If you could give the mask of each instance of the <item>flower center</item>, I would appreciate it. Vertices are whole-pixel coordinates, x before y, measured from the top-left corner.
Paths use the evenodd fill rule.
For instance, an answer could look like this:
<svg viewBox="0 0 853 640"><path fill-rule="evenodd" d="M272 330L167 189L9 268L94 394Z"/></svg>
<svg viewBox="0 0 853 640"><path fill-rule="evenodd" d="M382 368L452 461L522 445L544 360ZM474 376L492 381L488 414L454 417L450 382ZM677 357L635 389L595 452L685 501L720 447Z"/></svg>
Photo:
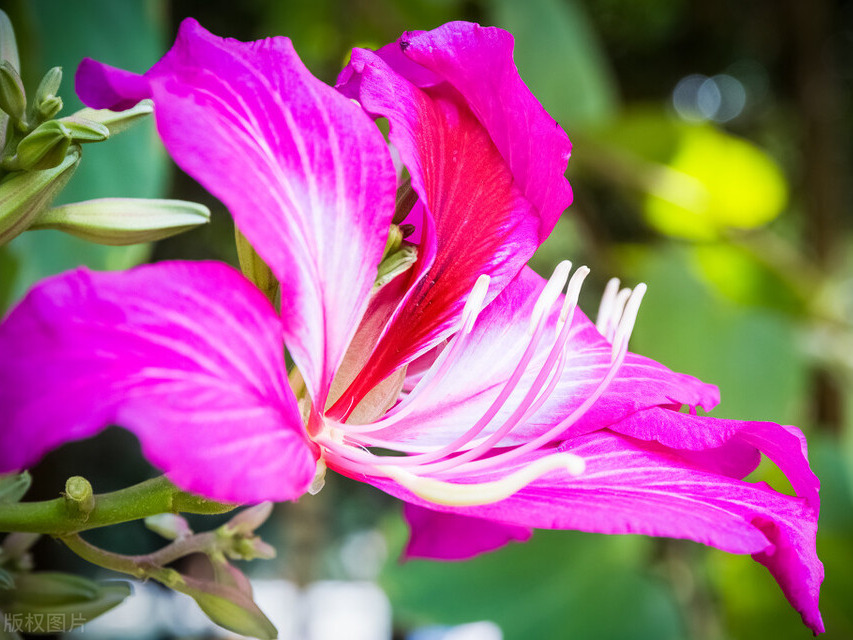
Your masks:
<svg viewBox="0 0 853 640"><path fill-rule="evenodd" d="M571 352L573 319L581 286L589 270L582 266L569 278L571 263L560 263L532 306L526 344L514 367L494 399L470 428L448 443L416 454L379 455L373 448L399 450L399 443L381 438L381 431L400 424L421 406L455 364L474 335L473 331L483 308L490 277L481 275L470 293L459 322L459 328L414 389L381 419L365 425L338 424L322 430L314 438L328 462L347 474L386 477L400 484L417 496L432 503L451 506L483 505L503 500L547 474L558 470L573 477L584 473L584 460L572 454L555 452L553 445L580 419L607 389L625 358L628 342L646 285L620 290L618 280L612 280L605 289L596 327L611 344L610 363L590 394L562 420L522 444L506 443L507 437L520 425L526 424L550 397L560 380ZM566 292L555 323L553 311L564 287ZM525 390L521 380L533 380Z"/></svg>

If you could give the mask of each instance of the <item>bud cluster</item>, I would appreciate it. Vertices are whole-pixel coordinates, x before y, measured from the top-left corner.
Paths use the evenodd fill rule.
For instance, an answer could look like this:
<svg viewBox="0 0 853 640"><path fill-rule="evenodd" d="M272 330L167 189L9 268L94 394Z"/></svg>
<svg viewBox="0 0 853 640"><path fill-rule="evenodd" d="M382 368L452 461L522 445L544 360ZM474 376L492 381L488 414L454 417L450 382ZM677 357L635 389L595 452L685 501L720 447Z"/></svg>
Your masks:
<svg viewBox="0 0 853 640"><path fill-rule="evenodd" d="M84 108L69 116L56 119L64 104L58 94L63 75L61 67L53 67L45 74L29 101L19 72L20 63L13 29L7 15L0 9L0 246L28 229L58 229L99 244L122 245L158 240L208 222L210 213L204 206L178 201L117 198L89 201L51 210L51 204L76 170L82 155L82 145L104 141L153 112L151 101L142 101L134 108L120 112Z"/></svg>

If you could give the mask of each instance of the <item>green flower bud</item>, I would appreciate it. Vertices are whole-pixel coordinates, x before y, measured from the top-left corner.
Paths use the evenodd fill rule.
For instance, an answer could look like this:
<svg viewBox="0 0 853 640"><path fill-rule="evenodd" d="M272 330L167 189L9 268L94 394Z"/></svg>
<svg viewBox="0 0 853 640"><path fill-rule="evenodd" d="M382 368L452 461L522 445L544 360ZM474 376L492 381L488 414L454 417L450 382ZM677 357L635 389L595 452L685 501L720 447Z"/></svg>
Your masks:
<svg viewBox="0 0 853 640"><path fill-rule="evenodd" d="M36 217L48 206L67 183L79 163L80 157L79 147L73 145L59 166L43 171L19 172L8 177L0 183L0 246L27 229Z"/></svg>
<svg viewBox="0 0 853 640"><path fill-rule="evenodd" d="M14 69L20 69L20 63L14 30L10 21L7 15L4 11L0 10L0 59L8 62ZM0 109L0 149L5 148L7 126L9 119L8 115Z"/></svg>
<svg viewBox="0 0 853 640"><path fill-rule="evenodd" d="M100 584L82 577L59 573L40 572L28 574L20 574L15 577L15 588L10 590L0 590L0 607L15 630L27 633L39 633L65 631L77 628L119 604L131 594L130 584L115 582Z"/></svg>
<svg viewBox="0 0 853 640"><path fill-rule="evenodd" d="M105 198L70 204L43 211L31 224L31 229L57 229L91 242L107 245L118 246L149 242L172 236L209 222L210 212L204 205L177 200L165 200L122 198Z"/></svg>
<svg viewBox="0 0 853 640"><path fill-rule="evenodd" d="M213 622L235 633L264 640L277 638L277 630L254 602L249 595L238 589L184 575L182 584L169 585L174 589L193 598L202 610Z"/></svg>
<svg viewBox="0 0 853 640"><path fill-rule="evenodd" d="M17 168L25 171L50 169L59 165L64 159L72 141L71 132L58 121L52 120L40 125L18 144L16 158Z"/></svg>
<svg viewBox="0 0 853 640"><path fill-rule="evenodd" d="M5 503L14 503L20 501L26 493L31 485L32 481L29 472L25 471L18 474L8 474L0 475L0 504Z"/></svg>
<svg viewBox="0 0 853 640"><path fill-rule="evenodd" d="M58 120L61 125L67 129L74 142L80 143L97 142L105 140L110 137L110 131L106 126L100 123L86 119L77 115L73 115Z"/></svg>
<svg viewBox="0 0 853 640"><path fill-rule="evenodd" d="M0 109L16 120L23 120L26 108L26 99L22 81L16 69L8 61L4 60L0 65Z"/></svg>
<svg viewBox="0 0 853 640"><path fill-rule="evenodd" d="M190 536L193 532L186 519L177 514L167 513L163 513L154 516L150 516L144 519L144 523L147 528L167 539L172 540L180 539Z"/></svg>
<svg viewBox="0 0 853 640"><path fill-rule="evenodd" d="M401 246L399 249L385 256L379 266L373 290L377 291L392 280L409 269L417 261L417 248L413 245L406 244Z"/></svg>
<svg viewBox="0 0 853 640"><path fill-rule="evenodd" d="M149 99L141 101L136 105L130 109L118 112L105 109L95 110L88 107L74 113L71 117L80 118L92 122L100 123L108 128L110 135L114 135L126 129L140 121L145 117L153 113L153 102Z"/></svg>
<svg viewBox="0 0 853 640"><path fill-rule="evenodd" d="M99 585L90 579L70 574L55 572L34 572L18 574L15 578L15 601L24 604L51 606L69 604L91 600L97 597L99 593Z"/></svg>
<svg viewBox="0 0 853 640"><path fill-rule="evenodd" d="M40 121L44 121L49 120L57 115L61 110L63 106L63 102L61 98L57 96L51 96L38 104L37 109L36 118Z"/></svg>
<svg viewBox="0 0 853 640"><path fill-rule="evenodd" d="M43 77L36 91L35 100L38 103L49 97L57 95L63 75L61 67L57 66L50 69Z"/></svg>

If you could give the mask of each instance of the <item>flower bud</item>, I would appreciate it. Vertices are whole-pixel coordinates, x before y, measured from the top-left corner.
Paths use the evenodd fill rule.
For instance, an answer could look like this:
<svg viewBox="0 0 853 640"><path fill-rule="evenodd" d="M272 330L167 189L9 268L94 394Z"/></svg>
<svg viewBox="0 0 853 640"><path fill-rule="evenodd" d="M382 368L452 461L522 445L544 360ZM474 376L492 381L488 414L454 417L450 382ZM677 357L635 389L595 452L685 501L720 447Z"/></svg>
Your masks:
<svg viewBox="0 0 853 640"><path fill-rule="evenodd" d="M31 229L57 229L91 242L107 245L118 246L149 242L172 236L210 221L210 211L202 205L178 200L165 200L122 198L104 198L71 204L43 211L31 224Z"/></svg>
<svg viewBox="0 0 853 640"><path fill-rule="evenodd" d="M122 111L113 111L106 109L97 109L85 108L74 113L71 117L79 118L94 122L100 123L108 128L110 135L114 135L130 127L140 121L145 117L153 113L153 102L149 99L141 101L132 108Z"/></svg>
<svg viewBox="0 0 853 640"><path fill-rule="evenodd" d="M0 475L0 504L5 503L14 503L21 500L31 485L32 481L30 474L26 471L21 473Z"/></svg>
<svg viewBox="0 0 853 640"><path fill-rule="evenodd" d="M42 124L21 140L17 147L17 168L24 171L49 169L58 166L64 159L72 141L71 132L58 121L52 120Z"/></svg>
<svg viewBox="0 0 853 640"><path fill-rule="evenodd" d="M129 583L112 582L100 584L88 579L68 574L47 572L19 574L15 576L15 589L0 590L0 608L6 615L14 618L17 630L27 633L45 633L45 620L52 620L51 631L65 631L77 628L119 604L131 594Z"/></svg>
<svg viewBox="0 0 853 640"><path fill-rule="evenodd" d="M229 535L247 535L251 534L265 522L271 514L273 509L273 504L270 502L264 502L257 505L246 508L241 511L229 520L222 528Z"/></svg>
<svg viewBox="0 0 853 640"><path fill-rule="evenodd" d="M72 115L61 119L58 122L67 129L74 142L79 143L99 142L107 139L110 135L110 131L105 125L76 115Z"/></svg>
<svg viewBox="0 0 853 640"><path fill-rule="evenodd" d="M184 575L182 582L170 585L174 589L193 598L205 614L215 623L233 632L254 638L271 640L277 637L277 630L254 602L249 595L238 589L209 581L197 579Z"/></svg>
<svg viewBox="0 0 853 640"><path fill-rule="evenodd" d="M23 120L26 108L26 99L22 81L16 69L8 61L4 60L0 64L0 109L15 120Z"/></svg>
<svg viewBox="0 0 853 640"><path fill-rule="evenodd" d="M20 63L14 30L7 14L2 10L0 10L0 60L8 61L15 69L20 69Z"/></svg>
<svg viewBox="0 0 853 640"><path fill-rule="evenodd" d="M80 157L79 147L73 146L59 166L43 171L21 172L7 177L0 185L0 245L4 244L27 229L36 217L47 208L56 196L67 183L79 163Z"/></svg>
<svg viewBox="0 0 853 640"><path fill-rule="evenodd" d="M187 537L193 533L186 519L177 514L169 513L163 513L154 516L150 516L144 519L144 523L147 528L167 539L171 540L175 540Z"/></svg>
<svg viewBox="0 0 853 640"><path fill-rule="evenodd" d="M37 89L30 108L30 116L33 123L39 123L53 118L62 108L62 100L57 96L62 77L62 72L61 67L53 67L43 77Z"/></svg>

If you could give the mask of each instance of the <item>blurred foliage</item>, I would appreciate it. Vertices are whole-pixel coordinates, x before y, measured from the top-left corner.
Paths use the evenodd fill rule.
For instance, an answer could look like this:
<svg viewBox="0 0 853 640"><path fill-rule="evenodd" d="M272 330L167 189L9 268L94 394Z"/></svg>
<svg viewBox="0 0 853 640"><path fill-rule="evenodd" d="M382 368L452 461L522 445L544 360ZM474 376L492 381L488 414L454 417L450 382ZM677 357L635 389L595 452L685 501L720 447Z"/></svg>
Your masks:
<svg viewBox="0 0 853 640"><path fill-rule="evenodd" d="M632 343L634 349L720 386L723 400L715 415L798 424L809 436L814 468L822 479L824 504L817 546L828 574L821 602L829 638L852 637L853 469L853 314L849 171L850 34L853 30L851 4L830 0L811 2L702 3L695 0L348 0L113 2L106 0L66 3L38 0L11 4L31 80L51 65L64 64L67 78L83 54L134 70L144 70L163 52L181 19L191 14L216 33L246 39L282 34L290 36L306 64L322 79L333 82L352 45L378 47L408 29L429 29L449 20L464 19L502 26L515 34L517 63L525 81L572 137L574 148L569 173L576 200L532 264L544 273L565 256L593 268L582 302L588 314L595 315L595 292L610 275L650 284ZM802 639L809 635L767 572L752 561L688 543L541 531L533 540L463 564L389 562L381 575L403 629L420 622L451 623L491 618L501 624L507 638L551 637L743 639L759 637ZM175 197L207 203L214 211L211 227L155 244L153 258L236 258L228 214L188 178L174 171L171 192L164 193L167 166L150 129L132 132L88 155L67 199L113 196ZM311 559L328 555L351 533L374 525L382 512L392 554L402 546L403 527L392 500L347 484L344 491L328 492L282 509L282 570L303 580L336 573L335 564ZM0 304L43 275L84 262L100 268L120 268L145 257L145 250L93 248L51 231L21 235L0 257ZM723 123L682 121L672 107L672 92L682 77L724 73L738 80L747 92L743 113ZM93 444L109 441L109 450L134 448L131 439L108 431ZM755 478L778 481L774 469L763 464ZM62 464L57 451L34 476ZM74 473L82 473L82 445L75 445ZM62 87L72 111L70 86Z"/></svg>

